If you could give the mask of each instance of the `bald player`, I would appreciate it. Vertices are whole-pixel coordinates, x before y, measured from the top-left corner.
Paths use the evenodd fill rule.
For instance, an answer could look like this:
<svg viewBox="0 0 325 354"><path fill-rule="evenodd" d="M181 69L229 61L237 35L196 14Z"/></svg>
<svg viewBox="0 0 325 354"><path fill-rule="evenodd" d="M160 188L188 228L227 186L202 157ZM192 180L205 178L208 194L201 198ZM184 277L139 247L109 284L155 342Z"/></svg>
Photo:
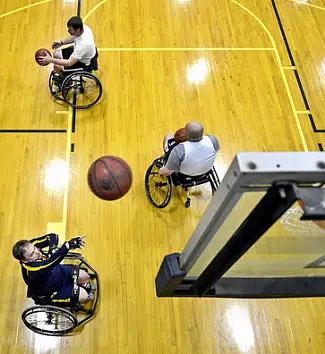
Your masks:
<svg viewBox="0 0 325 354"><path fill-rule="evenodd" d="M169 156L165 166L161 167L158 174L165 175L170 175L174 173L187 176L199 176L208 172L212 167L215 161L217 151L219 150L219 144L216 138L211 135L203 135L203 126L198 122L193 121L186 124L185 129L188 134L188 141L182 143L176 146L172 151Z"/></svg>

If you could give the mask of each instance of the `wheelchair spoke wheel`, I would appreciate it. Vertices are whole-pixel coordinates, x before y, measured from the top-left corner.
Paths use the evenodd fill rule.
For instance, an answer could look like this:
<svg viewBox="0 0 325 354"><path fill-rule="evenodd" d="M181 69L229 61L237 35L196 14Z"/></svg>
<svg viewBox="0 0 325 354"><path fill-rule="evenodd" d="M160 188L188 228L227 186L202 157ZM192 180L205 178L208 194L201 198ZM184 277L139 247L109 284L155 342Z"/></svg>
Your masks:
<svg viewBox="0 0 325 354"><path fill-rule="evenodd" d="M170 201L172 193L172 182L170 176L163 176L158 174L159 170L162 166L162 163L155 161L148 169L145 176L145 186L146 194L148 199L151 204L158 208L163 208L167 206Z"/></svg>
<svg viewBox="0 0 325 354"><path fill-rule="evenodd" d="M49 89L52 96L56 99L62 100L64 99L60 97L59 92L58 93L55 89L54 91L54 86L61 86L62 82L63 82L63 78L62 77L62 81L58 80L55 81L54 78L55 74L56 75L55 71L53 71L50 73L49 80Z"/></svg>
<svg viewBox="0 0 325 354"><path fill-rule="evenodd" d="M31 330L37 333L47 335L57 336L64 335L72 331L78 324L76 316L72 313L66 309L60 308L53 306L48 305L46 306L34 306L24 311L22 315L22 319L25 325Z"/></svg>
<svg viewBox="0 0 325 354"><path fill-rule="evenodd" d="M98 102L102 95L102 87L100 81L93 74L85 72L79 72L70 75L65 79L62 85L62 95L64 99L67 103L73 107L80 109L84 109L88 108L92 106Z"/></svg>

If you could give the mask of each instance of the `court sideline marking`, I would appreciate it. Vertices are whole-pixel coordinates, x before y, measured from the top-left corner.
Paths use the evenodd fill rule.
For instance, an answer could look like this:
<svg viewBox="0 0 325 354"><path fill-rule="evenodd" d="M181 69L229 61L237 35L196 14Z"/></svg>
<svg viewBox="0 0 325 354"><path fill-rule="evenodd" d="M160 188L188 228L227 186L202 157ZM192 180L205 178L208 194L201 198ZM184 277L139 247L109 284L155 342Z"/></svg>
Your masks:
<svg viewBox="0 0 325 354"><path fill-rule="evenodd" d="M140 51L177 51L213 51L274 51L275 49L271 47L218 47L214 47L208 48L210 47L202 48L193 48L185 47L187 48L173 47L163 47L155 48L151 47L135 48L115 48L111 47L113 48L98 48L96 49L100 52L117 52Z"/></svg>
<svg viewBox="0 0 325 354"><path fill-rule="evenodd" d="M305 5L314 8L324 11L325 11L325 7L320 6L308 3L301 1L293 0L289 0L297 4ZM323 129L317 129L312 116L309 116L310 122L312 126L314 132L318 133L322 133L325 132L325 130ZM322 144L323 143L318 143L318 147L320 151L324 151Z"/></svg>
<svg viewBox="0 0 325 354"><path fill-rule="evenodd" d="M68 198L69 187L70 175L71 150L72 129L73 115L73 110L71 106L69 106L68 123L67 133L66 150L66 168L68 172L67 181L64 190L63 214L62 217L63 231L64 233L62 237L64 241L66 236L67 220Z"/></svg>
<svg viewBox="0 0 325 354"><path fill-rule="evenodd" d="M69 106L68 115L67 137L66 141L65 162L65 166L67 173L67 180L63 190L63 204L62 217L62 221L58 222L47 222L47 233L56 233L60 236L60 240L63 244L66 238L67 224L67 220L68 200L70 176L69 177L70 172L71 152L72 129L73 115L73 110L71 106Z"/></svg>
<svg viewBox="0 0 325 354"><path fill-rule="evenodd" d="M317 134L318 133L324 133L325 129L319 129L317 128L314 120L313 115L310 111L310 108L306 94L303 86L297 69L295 69L294 72L297 84L299 88L301 96L303 100L305 107L306 110L310 112L306 113L308 114L309 121L311 125L313 132ZM281 34L290 60L291 65L295 67L295 62L286 34L284 27L281 20L280 14L278 10L276 0L271 0L272 5L274 13L276 17Z"/></svg>

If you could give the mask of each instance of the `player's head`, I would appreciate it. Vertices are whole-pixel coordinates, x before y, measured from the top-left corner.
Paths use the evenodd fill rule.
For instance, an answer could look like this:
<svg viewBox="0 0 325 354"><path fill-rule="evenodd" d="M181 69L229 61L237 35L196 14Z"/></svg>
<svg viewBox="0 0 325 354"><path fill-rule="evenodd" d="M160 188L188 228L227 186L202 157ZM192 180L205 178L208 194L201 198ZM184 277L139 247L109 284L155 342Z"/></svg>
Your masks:
<svg viewBox="0 0 325 354"><path fill-rule="evenodd" d="M31 243L27 240L20 240L13 246L12 253L14 257L18 260L22 262L31 262L41 258L42 254L38 248L37 248Z"/></svg>
<svg viewBox="0 0 325 354"><path fill-rule="evenodd" d="M199 122L195 122L193 121L186 124L185 129L187 131L188 135L188 141L195 142L202 140L203 136L203 127Z"/></svg>
<svg viewBox="0 0 325 354"><path fill-rule="evenodd" d="M69 34L73 36L78 36L82 33L83 29L83 24L82 19L78 16L73 16L68 20L67 25Z"/></svg>

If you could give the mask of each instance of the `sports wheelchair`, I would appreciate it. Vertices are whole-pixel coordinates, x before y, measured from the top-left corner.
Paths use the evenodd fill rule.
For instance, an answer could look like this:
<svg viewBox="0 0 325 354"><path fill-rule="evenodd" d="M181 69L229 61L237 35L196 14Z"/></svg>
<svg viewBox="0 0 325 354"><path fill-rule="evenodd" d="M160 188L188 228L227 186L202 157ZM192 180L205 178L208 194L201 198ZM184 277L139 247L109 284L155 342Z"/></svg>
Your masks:
<svg viewBox="0 0 325 354"><path fill-rule="evenodd" d="M86 109L96 104L102 96L102 86L99 80L92 72L98 70L98 55L97 51L94 59L93 57L87 71L80 68L74 69L65 69L63 72L63 76L60 76L53 70L50 75L49 80L49 87L51 95L56 99L64 101L71 106L80 109ZM59 88L59 92L54 90L54 85Z"/></svg>
<svg viewBox="0 0 325 354"><path fill-rule="evenodd" d="M210 183L212 194L216 191L220 184L219 178L214 167L213 167L205 174L197 176L189 176L173 174L169 176L163 176L159 174L159 169L164 166L168 158L168 154L166 154L161 157L154 160L147 170L145 177L145 184L146 196L151 204L158 208L163 208L167 206L171 199L174 186L180 186L185 190L187 198L185 204L186 209L191 206L191 199L189 195L189 188L203 184Z"/></svg>
<svg viewBox="0 0 325 354"><path fill-rule="evenodd" d="M98 275L96 271L88 264L81 254L72 252L65 255L65 260L70 260L70 263L64 263L75 267L73 274L74 288L72 296L69 303L65 303L51 302L50 296L39 297L34 295L28 287L27 297L32 298L36 306L28 307L22 314L22 319L25 325L31 330L39 334L54 336L62 336L72 332L77 327L83 324L95 315L96 309L98 304L100 291ZM85 270L96 283L97 290L96 290L94 299L91 303L83 305L78 300L77 281L78 277L79 269Z"/></svg>

